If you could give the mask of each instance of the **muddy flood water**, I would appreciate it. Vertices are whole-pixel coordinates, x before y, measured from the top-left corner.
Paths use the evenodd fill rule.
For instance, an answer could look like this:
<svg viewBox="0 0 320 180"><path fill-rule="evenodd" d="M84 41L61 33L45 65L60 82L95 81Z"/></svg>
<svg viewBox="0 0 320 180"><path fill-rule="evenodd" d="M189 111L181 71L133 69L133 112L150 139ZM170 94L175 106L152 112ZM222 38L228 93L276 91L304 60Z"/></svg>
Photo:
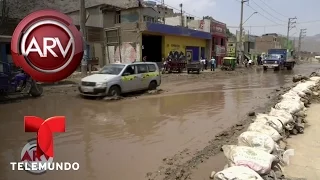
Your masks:
<svg viewBox="0 0 320 180"><path fill-rule="evenodd" d="M298 66L291 72L285 70L280 72L254 70L250 73L239 76L223 76L212 79L207 79L201 82L190 82L186 81L166 83L160 87L169 91L163 94L141 97L114 102L107 102L99 100L83 99L74 94L44 94L42 98L24 100L19 102L0 105L1 124L0 129L1 140L0 153L0 179L9 180L31 179L62 180L66 179L89 180L144 180L148 172L155 172L161 167L164 159L172 156L186 149L189 153L182 158L181 162L190 159L193 153L204 148L215 135L244 118L249 110L263 106L269 100L267 95L287 83L291 83L293 74L307 74L320 67L318 64L303 64ZM46 118L57 115L67 116L66 133L55 133L54 138L55 162L78 162L80 166L80 171L62 171L48 172L42 175L32 175L23 171L12 171L8 162L19 161L21 150L27 140L35 137L36 133L25 133L23 119L24 115L32 115ZM211 172L207 172L206 177Z"/></svg>

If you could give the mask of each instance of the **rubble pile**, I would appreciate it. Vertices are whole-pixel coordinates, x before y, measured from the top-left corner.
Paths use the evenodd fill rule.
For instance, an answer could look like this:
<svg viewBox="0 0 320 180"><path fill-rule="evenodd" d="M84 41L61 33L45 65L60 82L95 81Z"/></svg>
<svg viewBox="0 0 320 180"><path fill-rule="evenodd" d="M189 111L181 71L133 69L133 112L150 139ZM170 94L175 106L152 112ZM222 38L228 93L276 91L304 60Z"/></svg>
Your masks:
<svg viewBox="0 0 320 180"><path fill-rule="evenodd" d="M308 77L299 75L294 77L293 80L296 84L284 94L281 97L276 105L272 107L269 113L253 115L253 121L245 132L244 132L239 136L237 145L226 145L222 146L222 151L229 162L221 172L212 172L210 178L217 180L247 180L251 179L260 180L287 180L282 173L281 166L285 166L289 164L289 157L294 155L294 149L287 149L286 138L303 133L307 123L305 119L307 109L310 105L312 100L320 100L320 74L314 72Z"/></svg>

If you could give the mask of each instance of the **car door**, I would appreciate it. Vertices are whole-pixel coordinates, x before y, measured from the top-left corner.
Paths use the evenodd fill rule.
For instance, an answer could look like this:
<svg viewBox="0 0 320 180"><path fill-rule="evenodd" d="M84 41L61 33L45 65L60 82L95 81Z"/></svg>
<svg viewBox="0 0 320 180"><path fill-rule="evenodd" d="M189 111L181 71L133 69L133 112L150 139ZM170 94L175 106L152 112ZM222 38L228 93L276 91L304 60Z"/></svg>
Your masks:
<svg viewBox="0 0 320 180"><path fill-rule="evenodd" d="M137 77L141 79L141 89L147 89L149 85L150 81L150 77L149 77L147 64L137 64L137 68L139 77Z"/></svg>
<svg viewBox="0 0 320 180"><path fill-rule="evenodd" d="M125 70L122 74L121 80L122 88L122 92L130 92L134 91L139 90L139 89L141 85L141 78L138 78L137 69L138 68L134 65L128 65Z"/></svg>

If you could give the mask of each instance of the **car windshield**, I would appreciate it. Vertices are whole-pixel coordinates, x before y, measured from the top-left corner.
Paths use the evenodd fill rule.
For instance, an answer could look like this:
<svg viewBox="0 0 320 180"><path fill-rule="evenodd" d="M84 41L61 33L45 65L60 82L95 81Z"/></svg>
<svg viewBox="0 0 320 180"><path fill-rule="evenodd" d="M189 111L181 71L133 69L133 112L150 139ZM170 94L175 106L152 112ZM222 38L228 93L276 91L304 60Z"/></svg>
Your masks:
<svg viewBox="0 0 320 180"><path fill-rule="evenodd" d="M113 65L108 65L103 67L98 73L99 74L107 74L116 75L120 74L120 73L123 69L125 66L126 65L116 64L111 64Z"/></svg>
<svg viewBox="0 0 320 180"><path fill-rule="evenodd" d="M269 54L265 57L268 59L279 59L281 56L282 55L276 54Z"/></svg>

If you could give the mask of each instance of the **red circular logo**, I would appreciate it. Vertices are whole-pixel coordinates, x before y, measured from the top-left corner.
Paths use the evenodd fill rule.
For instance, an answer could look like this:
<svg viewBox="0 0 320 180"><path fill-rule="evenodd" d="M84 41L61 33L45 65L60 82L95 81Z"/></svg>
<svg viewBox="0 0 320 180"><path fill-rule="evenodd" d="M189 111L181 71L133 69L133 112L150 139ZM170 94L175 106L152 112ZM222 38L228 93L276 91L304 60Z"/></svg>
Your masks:
<svg viewBox="0 0 320 180"><path fill-rule="evenodd" d="M30 14L21 21L16 28L12 36L11 49L12 57L15 64L20 67L34 79L34 80L42 82L56 82L68 77L76 70L82 60L84 48L82 35L72 23L72 19L64 14L54 10L40 10Z"/></svg>

